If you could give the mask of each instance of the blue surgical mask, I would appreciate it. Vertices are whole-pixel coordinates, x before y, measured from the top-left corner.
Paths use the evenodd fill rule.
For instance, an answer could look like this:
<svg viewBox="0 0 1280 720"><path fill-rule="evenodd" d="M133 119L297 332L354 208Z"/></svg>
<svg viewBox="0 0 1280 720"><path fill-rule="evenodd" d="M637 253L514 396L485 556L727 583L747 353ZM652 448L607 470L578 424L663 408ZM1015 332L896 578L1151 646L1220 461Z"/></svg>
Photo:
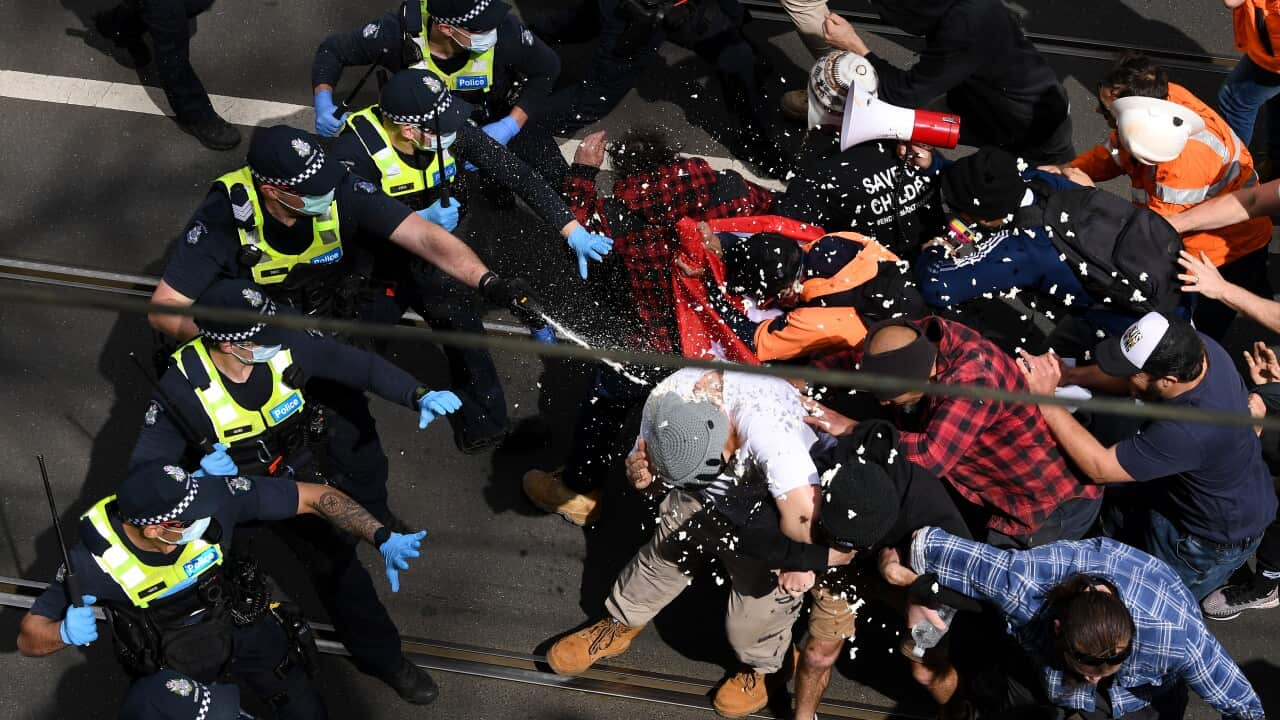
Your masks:
<svg viewBox="0 0 1280 720"><path fill-rule="evenodd" d="M251 357L247 359L233 353L231 354L243 363L247 365L269 362L281 349L282 345L267 346L257 345L251 349ZM244 349L248 349L238 345L236 346Z"/></svg>
<svg viewBox="0 0 1280 720"><path fill-rule="evenodd" d="M498 35L496 28L489 31L481 33L473 31L470 35L470 42L468 49L475 53L484 52L496 46Z"/></svg>
<svg viewBox="0 0 1280 720"><path fill-rule="evenodd" d="M165 540L172 544L181 545L188 544L200 539L205 533L211 522L211 518L205 517L192 522L192 524L182 531L180 539L174 540Z"/></svg>
<svg viewBox="0 0 1280 720"><path fill-rule="evenodd" d="M290 209L303 215L315 217L324 215L328 210L334 199L336 190L332 190L323 195L297 195L302 201L302 207L297 208L285 204Z"/></svg>
<svg viewBox="0 0 1280 720"><path fill-rule="evenodd" d="M415 147L424 152L432 152L436 150L435 137L428 138L424 131L422 142L414 142ZM441 150L446 150L453 144L456 139L456 132L443 134L440 137L440 146Z"/></svg>

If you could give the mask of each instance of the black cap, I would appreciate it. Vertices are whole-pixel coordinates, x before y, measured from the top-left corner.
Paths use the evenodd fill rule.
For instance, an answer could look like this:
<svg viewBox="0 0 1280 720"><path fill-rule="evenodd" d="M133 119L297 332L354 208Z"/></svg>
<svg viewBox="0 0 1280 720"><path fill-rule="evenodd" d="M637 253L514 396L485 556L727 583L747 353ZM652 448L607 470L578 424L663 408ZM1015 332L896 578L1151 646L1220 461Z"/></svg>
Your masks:
<svg viewBox="0 0 1280 720"><path fill-rule="evenodd" d="M380 97L379 109L383 117L398 124L419 126L432 133L436 131L438 122L439 131L444 134L456 132L464 125L474 110L470 104L451 94L442 80L431 71L420 69L408 69L395 74L383 88Z"/></svg>
<svg viewBox="0 0 1280 720"><path fill-rule="evenodd" d="M723 261L725 268L725 281L730 293L737 295L747 295L758 298L774 298L793 284L799 276L803 263L803 251L795 240L773 233L758 233L747 238L723 243Z"/></svg>
<svg viewBox="0 0 1280 720"><path fill-rule="evenodd" d="M941 186L944 199L953 211L962 211L986 221L1005 217L1018 210L1027 190L1027 184L1022 178L1017 159L1006 151L992 147L987 147L957 161L943 173Z"/></svg>
<svg viewBox="0 0 1280 720"><path fill-rule="evenodd" d="M839 541L864 550L880 544L898 519L901 504L895 486L884 469L876 463L864 461L856 456L850 456L838 466L823 490L823 500L820 511L820 521L827 534Z"/></svg>
<svg viewBox="0 0 1280 720"><path fill-rule="evenodd" d="M510 6L500 0L429 0L428 11L431 19L438 23L450 25L474 32L486 32L496 29L510 11Z"/></svg>
<svg viewBox="0 0 1280 720"><path fill-rule="evenodd" d="M240 693L237 685L218 683L208 685L197 682L184 675L168 669L162 669L153 674L134 681L126 697L119 716L119 720L236 720L240 715Z"/></svg>
<svg viewBox="0 0 1280 720"><path fill-rule="evenodd" d="M283 187L297 194L313 196L324 195L336 188L346 172L343 166L324 152L318 138L304 131L284 125L256 129L250 143L247 160L252 176L260 183Z"/></svg>
<svg viewBox="0 0 1280 720"><path fill-rule="evenodd" d="M218 477L196 477L178 466L166 464L162 461L154 461L136 467L124 479L117 492L117 501L121 516L128 523L139 527L174 521L191 521L213 516L231 496L232 484L240 481L251 482L248 478L228 478Z"/></svg>
<svg viewBox="0 0 1280 720"><path fill-rule="evenodd" d="M254 312L263 317L271 317L277 315L277 306L260 287L250 281L242 279L224 279L214 283L199 296L195 303L196 315L195 321L203 336L217 342L253 342L259 345L269 346L284 344L286 333L280 328L272 327L260 322L254 323L216 319L200 315L201 308L213 308Z"/></svg>

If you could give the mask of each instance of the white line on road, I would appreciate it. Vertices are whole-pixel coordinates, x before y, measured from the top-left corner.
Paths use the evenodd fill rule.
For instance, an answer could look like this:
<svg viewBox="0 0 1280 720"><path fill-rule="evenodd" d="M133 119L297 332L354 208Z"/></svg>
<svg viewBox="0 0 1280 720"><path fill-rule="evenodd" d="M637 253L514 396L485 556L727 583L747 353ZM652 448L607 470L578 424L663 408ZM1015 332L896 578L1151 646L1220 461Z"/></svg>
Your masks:
<svg viewBox="0 0 1280 720"><path fill-rule="evenodd" d="M161 89L132 83L109 82L71 77L31 73L0 69L0 97L62 104L163 116L169 115L167 101ZM229 123L245 126L259 126L283 124L309 129L314 126L314 111L310 106L220 95L210 95L213 106ZM734 169L751 181L776 190L784 187L780 182L758 177L739 161L724 157L702 156L714 169ZM567 161L571 161L579 140L558 139L561 150Z"/></svg>

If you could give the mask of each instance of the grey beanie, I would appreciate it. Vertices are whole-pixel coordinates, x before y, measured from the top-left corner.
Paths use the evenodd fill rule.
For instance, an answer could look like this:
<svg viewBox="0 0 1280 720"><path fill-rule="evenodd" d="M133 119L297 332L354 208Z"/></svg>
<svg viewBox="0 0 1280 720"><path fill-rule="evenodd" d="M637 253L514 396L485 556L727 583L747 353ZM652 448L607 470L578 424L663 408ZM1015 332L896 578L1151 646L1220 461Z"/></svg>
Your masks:
<svg viewBox="0 0 1280 720"><path fill-rule="evenodd" d="M649 459L659 478L676 487L683 488L703 486L713 481L718 475L723 462L722 456L725 443L728 439L730 426L729 419L721 408L708 400L686 399L674 391L649 396L643 411L646 430L643 436Z"/></svg>

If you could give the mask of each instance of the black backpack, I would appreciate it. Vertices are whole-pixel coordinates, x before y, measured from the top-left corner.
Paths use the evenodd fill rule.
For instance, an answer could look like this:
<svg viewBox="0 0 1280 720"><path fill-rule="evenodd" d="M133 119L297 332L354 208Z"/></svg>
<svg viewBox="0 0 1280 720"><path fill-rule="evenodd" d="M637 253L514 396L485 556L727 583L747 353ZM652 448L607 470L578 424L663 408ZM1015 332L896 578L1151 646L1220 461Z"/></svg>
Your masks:
<svg viewBox="0 0 1280 720"><path fill-rule="evenodd" d="M1181 296L1177 261L1183 246L1182 239L1173 227L1154 211L1136 206L1113 194L1096 188L1052 189L1038 181L1031 181L1037 197L1036 207L1044 214L1039 223L1052 230L1051 240L1080 277L1084 288L1102 308L1124 313L1141 314L1152 311L1171 312L1180 304Z"/></svg>

